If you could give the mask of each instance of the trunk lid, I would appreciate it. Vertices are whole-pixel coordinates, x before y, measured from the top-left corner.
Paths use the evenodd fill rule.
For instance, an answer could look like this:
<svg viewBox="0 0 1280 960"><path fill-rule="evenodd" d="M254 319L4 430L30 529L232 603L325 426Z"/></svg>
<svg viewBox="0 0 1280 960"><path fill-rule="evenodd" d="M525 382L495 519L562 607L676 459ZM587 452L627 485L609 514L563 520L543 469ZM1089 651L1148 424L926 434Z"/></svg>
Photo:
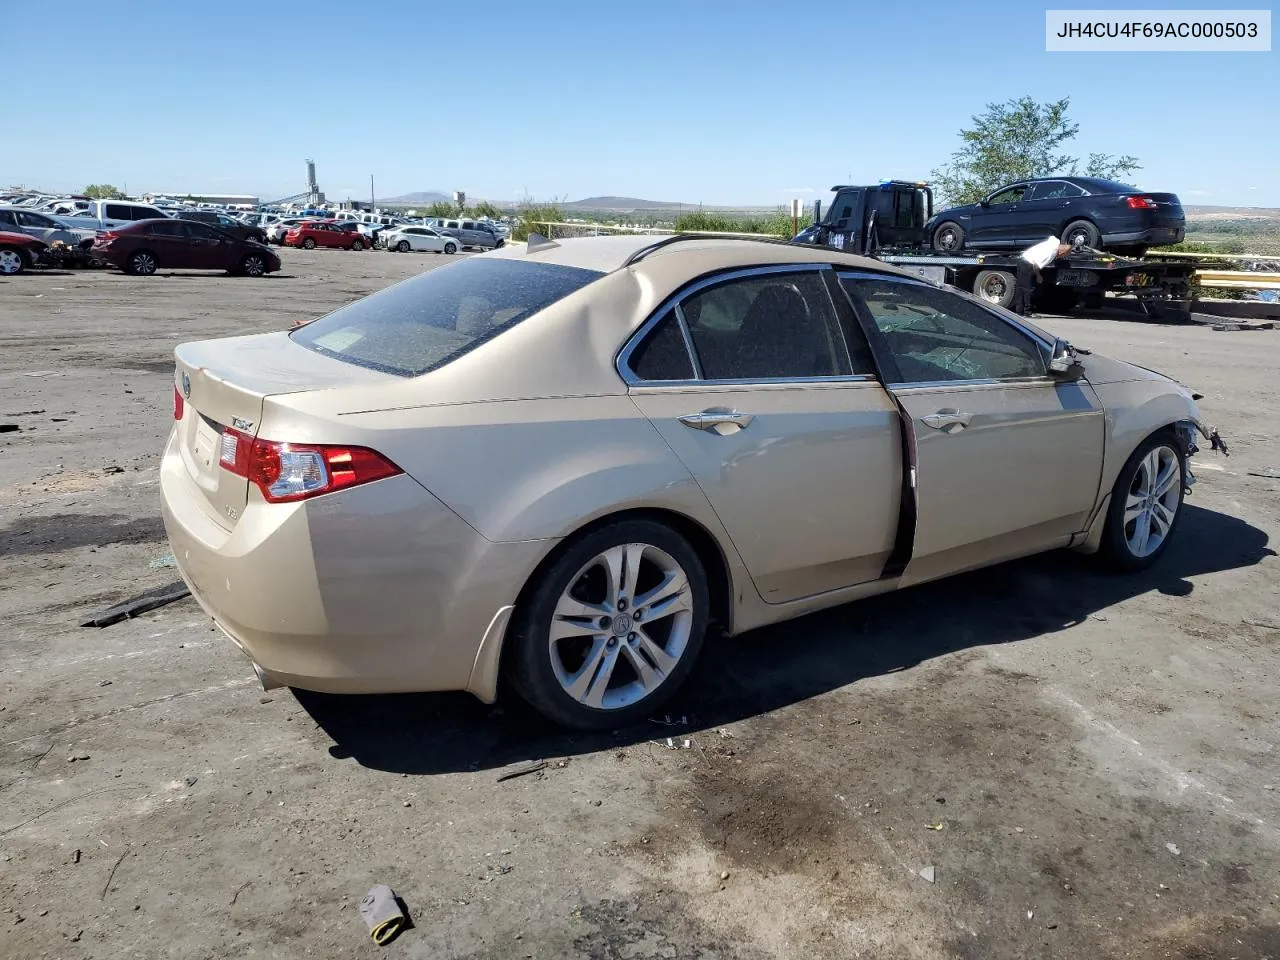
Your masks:
<svg viewBox="0 0 1280 960"><path fill-rule="evenodd" d="M1153 212L1157 221L1171 225L1181 225L1185 220L1185 213L1177 195L1173 193L1145 193L1141 194L1157 204L1157 209Z"/></svg>
<svg viewBox="0 0 1280 960"><path fill-rule="evenodd" d="M175 349L175 387L183 398L183 417L174 424L186 470L207 501L210 514L222 527L233 529L248 501L248 480L221 467L222 444L235 442L228 429L252 438L258 435L264 401L268 396L394 380L399 378L329 358L293 343L286 332L189 343Z"/></svg>

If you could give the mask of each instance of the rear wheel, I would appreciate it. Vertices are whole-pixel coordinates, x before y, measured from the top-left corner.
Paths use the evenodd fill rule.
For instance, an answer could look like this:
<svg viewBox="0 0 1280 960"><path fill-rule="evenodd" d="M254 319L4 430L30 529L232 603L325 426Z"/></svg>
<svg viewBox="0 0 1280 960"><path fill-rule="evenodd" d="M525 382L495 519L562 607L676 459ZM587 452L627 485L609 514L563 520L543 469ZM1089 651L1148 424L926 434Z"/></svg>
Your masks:
<svg viewBox="0 0 1280 960"><path fill-rule="evenodd" d="M964 229L955 223L948 221L939 225L933 233L932 244L934 251L942 253L959 253L964 247Z"/></svg>
<svg viewBox="0 0 1280 960"><path fill-rule="evenodd" d="M138 276L147 276L155 274L158 265L154 254L146 250L139 250L130 255L126 263L126 268L129 273Z"/></svg>
<svg viewBox="0 0 1280 960"><path fill-rule="evenodd" d="M537 710L560 725L581 729L610 729L636 722L660 707L685 680L701 648L709 614L709 599L705 573L696 552L681 536L662 524L647 519L616 522L572 541L551 564L539 571L516 610L508 666L513 687Z"/></svg>
<svg viewBox="0 0 1280 960"><path fill-rule="evenodd" d="M1113 488L1102 541L1102 554L1117 568L1133 571L1144 569L1155 563L1167 548L1179 520L1185 488L1185 455L1182 445L1171 432L1161 432L1150 437L1140 445L1122 469Z"/></svg>
<svg viewBox="0 0 1280 960"><path fill-rule="evenodd" d="M401 240L396 246L396 250L403 253L410 251L410 243L406 240Z"/></svg>
<svg viewBox="0 0 1280 960"><path fill-rule="evenodd" d="M21 273L27 266L26 256L20 249L13 247L0 247L0 275L10 276Z"/></svg>
<svg viewBox="0 0 1280 960"><path fill-rule="evenodd" d="M316 243L313 238L308 237L303 240L301 245L304 249L311 250L315 249Z"/></svg>
<svg viewBox="0 0 1280 960"><path fill-rule="evenodd" d="M973 292L982 299L1002 307L1009 307L1013 302L1015 286L1015 278L1013 274L1004 270L989 269L980 271L975 278Z"/></svg>
<svg viewBox="0 0 1280 960"><path fill-rule="evenodd" d="M1085 220L1078 220L1068 224L1063 233L1062 242L1074 247L1081 246L1097 248L1101 240L1100 232L1094 224Z"/></svg>

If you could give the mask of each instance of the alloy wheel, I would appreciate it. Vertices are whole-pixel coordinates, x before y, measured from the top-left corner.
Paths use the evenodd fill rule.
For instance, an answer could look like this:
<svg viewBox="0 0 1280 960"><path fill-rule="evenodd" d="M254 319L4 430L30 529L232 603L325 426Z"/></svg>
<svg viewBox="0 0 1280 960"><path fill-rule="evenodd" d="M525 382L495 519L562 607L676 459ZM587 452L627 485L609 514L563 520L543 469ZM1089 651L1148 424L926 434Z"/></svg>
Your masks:
<svg viewBox="0 0 1280 960"><path fill-rule="evenodd" d="M244 271L248 276L255 277L259 277L263 275L265 271L265 265L261 257L251 255L246 258L243 264Z"/></svg>
<svg viewBox="0 0 1280 960"><path fill-rule="evenodd" d="M144 252L140 252L133 255L130 260L130 264L134 273L141 276L151 275L156 272L156 262L154 258L150 253Z"/></svg>
<svg viewBox="0 0 1280 960"><path fill-rule="evenodd" d="M955 228L945 227L940 229L937 235L939 250L946 252L951 252L956 250L958 246L958 237Z"/></svg>
<svg viewBox="0 0 1280 960"><path fill-rule="evenodd" d="M0 274L7 275L13 275L21 272L24 266L24 262L22 256L18 251L9 249L0 250Z"/></svg>
<svg viewBox="0 0 1280 960"><path fill-rule="evenodd" d="M1134 474L1126 499L1123 517L1125 542L1134 558L1144 558L1158 550L1172 528L1180 502L1182 473L1178 453L1168 446L1162 445L1153 448L1143 458Z"/></svg>
<svg viewBox="0 0 1280 960"><path fill-rule="evenodd" d="M666 551L647 543L626 543L609 548L584 565L573 578L556 603L548 636L552 669L563 690L581 705L600 710L615 710L634 705L652 694L675 670L688 646L694 619L692 589L684 568Z"/></svg>

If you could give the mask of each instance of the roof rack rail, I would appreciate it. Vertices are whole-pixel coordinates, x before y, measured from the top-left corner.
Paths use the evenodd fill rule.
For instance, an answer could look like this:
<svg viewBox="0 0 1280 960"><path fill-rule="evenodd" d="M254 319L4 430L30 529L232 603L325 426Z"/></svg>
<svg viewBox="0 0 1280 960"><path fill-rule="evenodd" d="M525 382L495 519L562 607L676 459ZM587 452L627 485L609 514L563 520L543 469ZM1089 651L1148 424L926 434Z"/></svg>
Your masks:
<svg viewBox="0 0 1280 960"><path fill-rule="evenodd" d="M623 268L633 265L652 253L677 242L695 240L737 240L790 245L791 241L764 235L759 236L728 233L683 233L664 237L653 243L640 248L631 254L622 265Z"/></svg>

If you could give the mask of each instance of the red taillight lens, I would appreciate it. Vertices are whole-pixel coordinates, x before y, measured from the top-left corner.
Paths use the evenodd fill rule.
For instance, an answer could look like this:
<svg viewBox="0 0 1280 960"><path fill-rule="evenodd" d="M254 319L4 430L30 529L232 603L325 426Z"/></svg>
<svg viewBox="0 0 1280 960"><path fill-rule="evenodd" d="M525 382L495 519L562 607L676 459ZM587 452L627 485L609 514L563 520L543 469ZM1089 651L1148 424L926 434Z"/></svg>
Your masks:
<svg viewBox="0 0 1280 960"><path fill-rule="evenodd" d="M1131 196L1126 198L1126 203L1129 208L1134 209L1155 209L1158 205L1149 198L1144 196Z"/></svg>
<svg viewBox="0 0 1280 960"><path fill-rule="evenodd" d="M254 483L268 502L276 503L296 501L400 474L402 470L377 452L364 447L292 444L253 438L228 427L222 435L220 461L222 467Z"/></svg>
<svg viewBox="0 0 1280 960"><path fill-rule="evenodd" d="M185 405L183 397L178 387L175 384L174 388L173 411L175 421L179 421L183 418Z"/></svg>

